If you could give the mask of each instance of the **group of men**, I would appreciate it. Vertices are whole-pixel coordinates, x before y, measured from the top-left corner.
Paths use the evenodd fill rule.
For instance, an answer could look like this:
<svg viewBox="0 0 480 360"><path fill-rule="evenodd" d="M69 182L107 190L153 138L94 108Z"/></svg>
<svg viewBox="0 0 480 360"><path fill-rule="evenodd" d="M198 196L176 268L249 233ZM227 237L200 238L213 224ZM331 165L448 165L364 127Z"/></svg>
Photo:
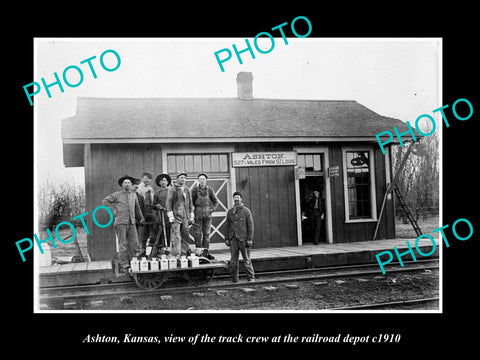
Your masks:
<svg viewBox="0 0 480 360"><path fill-rule="evenodd" d="M190 255L189 238L190 234L189 229L193 224L200 228L200 236L195 237L195 254L213 260L213 256L209 251L212 214L218 205L218 200L213 189L207 185L208 176L204 173L198 174L196 183L191 190L185 183L187 176L186 172L179 172L174 183L168 174L161 174L156 177L155 181L159 189L155 192L151 184L153 177L150 173L144 172L139 180L127 175L120 178L118 182L122 189L104 198L102 204L108 206L112 211L115 217L115 231L119 247L119 261L122 271L126 273L130 272L130 260L134 257L144 256L148 249L162 249L173 256ZM253 220L250 210L242 204L242 195L236 191L233 195L234 206L227 211L225 244L230 247L231 253L230 268L233 282L238 281L238 260L240 252L245 262L248 281L254 281L254 272L250 258L250 249L253 239Z"/></svg>

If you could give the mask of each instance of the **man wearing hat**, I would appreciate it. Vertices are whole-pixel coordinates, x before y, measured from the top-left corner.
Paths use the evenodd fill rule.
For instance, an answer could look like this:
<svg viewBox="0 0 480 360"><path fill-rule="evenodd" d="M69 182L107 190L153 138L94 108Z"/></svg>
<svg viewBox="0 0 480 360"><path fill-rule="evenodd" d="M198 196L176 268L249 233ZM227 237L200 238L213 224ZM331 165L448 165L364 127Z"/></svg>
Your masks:
<svg viewBox="0 0 480 360"><path fill-rule="evenodd" d="M209 253L210 236L210 232L212 220L212 213L218 205L218 200L213 189L207 185L208 176L204 173L202 173L197 176L198 181L198 185L195 185L192 189L192 201L195 208L194 213L195 222L201 229L202 236L196 239L196 254L201 255L211 260L215 258Z"/></svg>
<svg viewBox="0 0 480 360"><path fill-rule="evenodd" d="M137 192L138 187L141 181L139 178L135 178L133 183L130 189L130 191L134 192L136 195L139 203L140 209L142 214L144 214L145 210L144 198ZM137 216L136 218L136 223L137 235L139 232L140 220Z"/></svg>
<svg viewBox="0 0 480 360"><path fill-rule="evenodd" d="M173 256L190 255L190 248L188 244L189 234L189 221L192 222L194 217L193 211L193 207L190 190L185 184L187 174L184 172L179 172L176 177L176 181L173 186L170 187L167 194L166 205L168 219L171 224L171 252Z"/></svg>
<svg viewBox="0 0 480 360"><path fill-rule="evenodd" d="M250 249L253 243L253 237L254 231L253 218L250 210L243 205L241 192L236 192L233 194L234 206L227 211L226 224L226 237L225 244L230 247L231 256L230 265L230 271L233 282L238 282L239 253L241 253L244 260L247 278L249 282L255 282L254 271L250 256Z"/></svg>
<svg viewBox="0 0 480 360"><path fill-rule="evenodd" d="M142 210L145 221L145 225L139 228L139 239L141 251L143 252L146 250L147 242L150 238L150 242L155 242L156 232L158 225L158 219L153 208L154 190L150 184L153 176L147 172L143 172L140 183L137 189L137 193L143 197L144 201L144 205Z"/></svg>
<svg viewBox="0 0 480 360"><path fill-rule="evenodd" d="M161 174L156 177L155 181L158 187L159 185L159 190L155 193L153 203L153 207L157 212L157 216L159 220L158 225L158 235L160 240L158 245L162 247L166 247L170 242L170 235L171 227L170 223L168 219L166 208L166 203L169 187L171 184L171 177L167 174Z"/></svg>
<svg viewBox="0 0 480 360"><path fill-rule="evenodd" d="M130 189L135 180L132 176L125 175L118 180L118 184L123 188L121 190L109 195L102 200L102 205L108 206L112 211L115 217L115 221L114 225L115 231L119 244L119 261L121 268L124 272L128 272L131 257L139 254L140 250L139 248L138 237L135 225L136 217L140 218L140 224L143 224L145 220L141 211L136 194Z"/></svg>

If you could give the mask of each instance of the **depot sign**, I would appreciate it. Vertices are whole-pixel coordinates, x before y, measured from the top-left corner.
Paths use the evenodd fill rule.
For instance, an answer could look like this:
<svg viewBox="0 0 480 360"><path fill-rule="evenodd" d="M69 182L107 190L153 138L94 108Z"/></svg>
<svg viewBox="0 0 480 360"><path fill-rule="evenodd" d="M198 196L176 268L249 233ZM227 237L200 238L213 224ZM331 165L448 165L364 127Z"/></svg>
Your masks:
<svg viewBox="0 0 480 360"><path fill-rule="evenodd" d="M232 153L232 161L233 167L244 167L267 166L293 166L297 165L297 153L293 151L294 152L244 152Z"/></svg>

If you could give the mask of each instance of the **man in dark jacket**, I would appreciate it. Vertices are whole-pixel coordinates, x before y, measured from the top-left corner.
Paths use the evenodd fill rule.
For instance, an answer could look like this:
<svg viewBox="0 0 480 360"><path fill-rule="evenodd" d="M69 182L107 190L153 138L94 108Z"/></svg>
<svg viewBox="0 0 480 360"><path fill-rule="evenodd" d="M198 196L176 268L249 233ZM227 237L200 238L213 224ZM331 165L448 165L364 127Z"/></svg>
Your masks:
<svg viewBox="0 0 480 360"><path fill-rule="evenodd" d="M145 252L148 242L154 243L157 232L158 224L158 219L153 208L154 190L151 185L152 176L150 173L144 172L140 180L141 180L137 188L137 192L143 199L143 206L142 210L145 220L145 224L139 228L139 241L142 252Z"/></svg>
<svg viewBox="0 0 480 360"><path fill-rule="evenodd" d="M313 232L313 244L318 245L320 237L322 221L324 216L324 209L323 200L318 189L313 191L314 196L309 201L307 206L310 213L312 230Z"/></svg>
<svg viewBox="0 0 480 360"><path fill-rule="evenodd" d="M171 177L167 174L161 174L156 177L155 183L159 186L159 190L155 193L153 203L153 207L157 212L157 216L159 220L158 232L159 244L156 244L161 247L165 247L169 246L170 242L170 237L171 225L168 219L166 207L166 202L168 193L171 183Z"/></svg>
<svg viewBox="0 0 480 360"><path fill-rule="evenodd" d="M122 271L129 272L131 258L138 255L140 251L137 232L135 226L136 218L140 219L139 224L142 225L145 221L139 205L137 196L129 189L134 181L132 177L125 175L118 180L118 184L122 187L122 190L109 195L102 200L102 205L108 206L112 211L115 217L115 231L119 244L119 260Z"/></svg>
<svg viewBox="0 0 480 360"><path fill-rule="evenodd" d="M254 271L250 257L250 249L253 243L253 237L254 231L253 218L250 210L242 204L242 196L240 192L235 192L233 195L234 204L233 208L229 209L227 213L226 224L226 237L225 244L230 247L231 256L230 265L230 270L233 282L238 282L239 253L241 253L245 264L247 278L249 282L254 282Z"/></svg>
<svg viewBox="0 0 480 360"><path fill-rule="evenodd" d="M201 230L201 235L196 240L196 254L203 256L211 260L215 258L209 252L210 234L212 219L212 214L218 205L218 200L213 189L207 185L207 180L208 176L204 173L200 173L197 178L199 184L194 186L191 192L192 196L192 201L195 208L194 211L195 224L199 226Z"/></svg>
<svg viewBox="0 0 480 360"><path fill-rule="evenodd" d="M143 196L138 193L137 190L140 183L140 179L136 178L135 177L132 187L129 189L136 194L139 204L142 215L145 213L145 205ZM136 217L136 222L137 234L139 233L140 219L137 215Z"/></svg>
<svg viewBox="0 0 480 360"><path fill-rule="evenodd" d="M187 174L183 172L177 173L177 180L174 185L170 187L167 194L166 205L167 214L169 221L171 224L171 253L173 256L188 255L191 253L188 243L189 237L189 223L193 222L194 215L193 212L193 207L190 190L185 184L185 181Z"/></svg>

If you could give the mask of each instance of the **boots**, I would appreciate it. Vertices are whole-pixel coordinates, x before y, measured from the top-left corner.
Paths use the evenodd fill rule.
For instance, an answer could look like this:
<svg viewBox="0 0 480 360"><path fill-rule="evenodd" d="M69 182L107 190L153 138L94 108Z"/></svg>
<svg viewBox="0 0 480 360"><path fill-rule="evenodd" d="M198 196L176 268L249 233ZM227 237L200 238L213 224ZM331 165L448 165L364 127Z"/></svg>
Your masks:
<svg viewBox="0 0 480 360"><path fill-rule="evenodd" d="M210 254L208 249L205 248L202 253L202 256L210 260L214 260L216 258L211 254Z"/></svg>

